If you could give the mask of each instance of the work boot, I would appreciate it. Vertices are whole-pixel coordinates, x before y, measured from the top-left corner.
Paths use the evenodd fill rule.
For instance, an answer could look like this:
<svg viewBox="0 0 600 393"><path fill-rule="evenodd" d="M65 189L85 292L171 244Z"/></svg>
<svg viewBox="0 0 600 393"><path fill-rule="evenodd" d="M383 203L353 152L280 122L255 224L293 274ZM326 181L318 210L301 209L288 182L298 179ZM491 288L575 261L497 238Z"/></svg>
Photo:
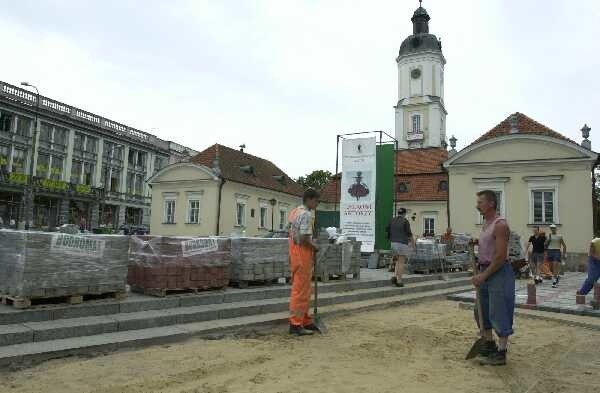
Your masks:
<svg viewBox="0 0 600 393"><path fill-rule="evenodd" d="M395 277L392 277L391 282L394 286L399 287L403 287L404 285L402 281L398 281L397 277L393 276Z"/></svg>
<svg viewBox="0 0 600 393"><path fill-rule="evenodd" d="M498 348L495 341L486 341L484 345L481 347L479 352L479 356L485 358L489 356L490 354L498 351Z"/></svg>
<svg viewBox="0 0 600 393"><path fill-rule="evenodd" d="M482 365L499 366L506 365L506 359L507 351L506 349L504 350L497 350L495 351L490 353L487 357L480 359L480 364Z"/></svg>
<svg viewBox="0 0 600 393"><path fill-rule="evenodd" d="M313 323L310 324L305 326L304 325L304 329L315 332L320 332L320 329Z"/></svg>
<svg viewBox="0 0 600 393"><path fill-rule="evenodd" d="M289 334L299 336L305 336L314 335L315 333L314 331L310 330L307 329L301 326L291 325L290 324L289 330Z"/></svg>

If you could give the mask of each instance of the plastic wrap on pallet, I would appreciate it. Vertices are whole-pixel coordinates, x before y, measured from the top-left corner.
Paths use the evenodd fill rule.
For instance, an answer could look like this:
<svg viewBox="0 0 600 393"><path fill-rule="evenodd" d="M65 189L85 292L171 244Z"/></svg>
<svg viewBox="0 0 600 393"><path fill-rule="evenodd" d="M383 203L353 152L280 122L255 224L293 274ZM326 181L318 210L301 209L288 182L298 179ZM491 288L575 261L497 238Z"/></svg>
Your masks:
<svg viewBox="0 0 600 393"><path fill-rule="evenodd" d="M231 273L231 281L236 282L272 281L277 279L284 278L289 279L291 276L289 261L289 246L287 238L235 237L231 239L231 250L232 262L230 271Z"/></svg>
<svg viewBox="0 0 600 393"><path fill-rule="evenodd" d="M41 298L125 291L128 260L127 256L129 244L127 236L111 235L83 235L75 234L27 231L0 230L0 292L7 295L31 298Z"/></svg>
<svg viewBox="0 0 600 393"><path fill-rule="evenodd" d="M133 288L148 289L208 289L225 287L229 282L229 269L231 262L231 242L229 238L217 237L180 237L158 236L132 236L130 242L130 251L129 255L130 263L127 281Z"/></svg>
<svg viewBox="0 0 600 393"><path fill-rule="evenodd" d="M327 279L332 275L339 276L349 274L354 274L357 279L359 275L361 262L361 252L360 254L361 243L351 239L343 243L338 243L330 244L328 240L319 237L320 250L316 256L318 260L316 274L318 278Z"/></svg>
<svg viewBox="0 0 600 393"><path fill-rule="evenodd" d="M524 248L523 248L520 235L514 231L510 231L509 239L508 244L509 249L508 252L508 258L510 262L524 260L525 258Z"/></svg>

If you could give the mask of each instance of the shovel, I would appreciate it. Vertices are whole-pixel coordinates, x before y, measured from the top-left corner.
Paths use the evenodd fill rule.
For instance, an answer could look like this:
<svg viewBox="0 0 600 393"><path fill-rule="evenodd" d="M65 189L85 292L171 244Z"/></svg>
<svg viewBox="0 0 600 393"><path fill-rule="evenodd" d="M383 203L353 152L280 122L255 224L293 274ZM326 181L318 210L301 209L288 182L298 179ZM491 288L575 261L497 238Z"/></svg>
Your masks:
<svg viewBox="0 0 600 393"><path fill-rule="evenodd" d="M466 356L466 360L474 358L479 354L480 350L486 343L486 339L484 338L483 331L484 327L480 296L480 291L479 287L476 287L476 309L477 319L480 330L480 338L474 343ZM474 246L470 244L469 248L469 252L471 260L473 267L473 274L477 274L477 266L475 261L474 252Z"/></svg>
<svg viewBox="0 0 600 393"><path fill-rule="evenodd" d="M318 279L317 275L318 269L318 259L316 251L313 256L314 260L314 272L313 276L314 284L314 303L313 318L313 322L316 327L321 334L327 334L327 328L324 322L321 317L318 313ZM326 254L327 248L330 246L326 246L321 252L321 256Z"/></svg>

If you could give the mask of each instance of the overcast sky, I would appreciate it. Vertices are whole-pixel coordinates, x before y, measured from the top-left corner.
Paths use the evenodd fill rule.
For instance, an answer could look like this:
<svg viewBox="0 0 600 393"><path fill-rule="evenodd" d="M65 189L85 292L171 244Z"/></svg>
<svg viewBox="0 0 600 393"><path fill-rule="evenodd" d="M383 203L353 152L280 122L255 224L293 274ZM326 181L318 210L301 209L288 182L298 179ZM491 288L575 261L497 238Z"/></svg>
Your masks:
<svg viewBox="0 0 600 393"><path fill-rule="evenodd" d="M199 150L217 142L234 148L245 142L248 152L271 160L294 177L319 169L334 170L336 133L384 129L393 135L397 85L396 58L401 41L413 31L410 17L419 4L416 0L321 1L145 0L0 0L0 80L15 84L23 80L36 84L44 95ZM582 123L591 125L593 147L600 148L600 0L521 0L424 0L423 5L431 16L430 32L442 38L445 67L445 103L448 113L446 134L457 136L461 148L517 110L579 142Z"/></svg>

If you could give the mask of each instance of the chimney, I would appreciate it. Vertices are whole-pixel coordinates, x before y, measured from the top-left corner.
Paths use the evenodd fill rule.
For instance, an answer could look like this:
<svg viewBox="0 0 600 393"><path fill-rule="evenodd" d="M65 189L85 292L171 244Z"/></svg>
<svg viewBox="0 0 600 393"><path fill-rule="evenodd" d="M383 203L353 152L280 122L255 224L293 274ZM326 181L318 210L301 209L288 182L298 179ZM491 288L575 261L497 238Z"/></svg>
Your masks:
<svg viewBox="0 0 600 393"><path fill-rule="evenodd" d="M585 123L581 130L583 139L581 146L585 148L586 149L591 150L591 141L588 139L590 134L591 128L586 124Z"/></svg>
<svg viewBox="0 0 600 393"><path fill-rule="evenodd" d="M239 146L240 148L240 152L244 152L244 149L247 147L245 146L247 145L243 144Z"/></svg>
<svg viewBox="0 0 600 393"><path fill-rule="evenodd" d="M450 143L451 149L449 152L449 157L451 157L457 153L456 146L457 140L454 135L449 139Z"/></svg>
<svg viewBox="0 0 600 393"><path fill-rule="evenodd" d="M518 114L516 113L514 114L512 114L509 118L509 123L511 127L510 132L509 130L510 134L520 133L517 127L518 121Z"/></svg>

